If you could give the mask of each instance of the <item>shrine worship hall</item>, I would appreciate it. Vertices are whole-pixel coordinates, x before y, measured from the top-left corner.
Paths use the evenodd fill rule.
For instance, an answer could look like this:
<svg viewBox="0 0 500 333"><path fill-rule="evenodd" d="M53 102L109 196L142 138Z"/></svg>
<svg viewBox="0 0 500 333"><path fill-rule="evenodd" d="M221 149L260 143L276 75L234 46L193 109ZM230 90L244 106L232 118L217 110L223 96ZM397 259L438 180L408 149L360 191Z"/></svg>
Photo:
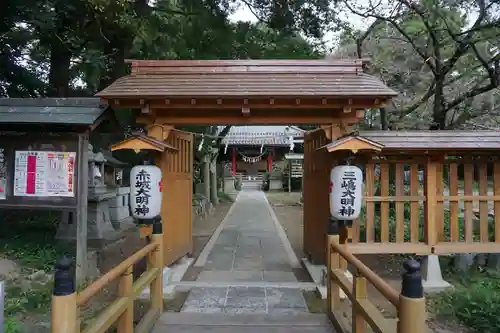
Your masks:
<svg viewBox="0 0 500 333"><path fill-rule="evenodd" d="M378 254L401 253L424 255L455 253L500 252L500 214L495 214L493 226L488 227L488 200L500 211L500 164L492 152L500 149L500 135L492 132L405 132L357 131L355 126L364 119L365 110L385 107L397 93L363 70L366 60L359 59L340 60L130 60L131 72L97 94L101 101L116 110L134 109L137 123L145 126L146 134L136 135L114 145L113 150L151 151L162 177L161 221L153 224L149 244L80 292L63 284L68 274L69 263L59 264L56 274L53 308L52 333L83 332L106 332L109 327L116 327L118 333L141 332L200 332L208 330L223 332L238 330L245 332L365 332L369 325L374 332L428 333L420 263L410 259L404 264L400 290L396 290L357 258L358 254ZM290 142L300 139L304 143L303 190L303 250L309 263L325 267L324 293L327 300L327 315L315 314L289 307L273 316L269 311L296 289L317 287L296 282L264 280L269 268L259 268L264 277L257 281L237 280L227 283L216 277L236 273L253 272L254 268L238 269L237 264L249 261L254 248L264 252L251 262L291 272L302 264L293 259L286 241L266 198L260 191L241 190L221 226L206 246L212 250L201 254L195 264L209 280L182 283L190 292L180 313L169 313L163 300L165 267L169 267L193 251L192 196L194 136L178 127L207 125L270 126L288 126L290 130L277 145L233 141L235 136L228 135L226 158L233 177L257 175L272 171L273 165L289 151ZM330 174L335 165L357 165L364 180L364 185L355 188L362 209L359 218L350 223L332 218L329 201L332 188ZM120 280L120 297L100 313L86 327L79 327L78 309L101 291L110 280ZM387 320L366 295L367 284L372 285L397 310L397 320ZM143 318L133 318L134 300L147 288L150 299L150 309ZM133 265L144 257L148 258L148 268L135 282L131 276ZM481 200L478 213L481 223L477 229L473 224L473 200ZM458 170L464 169L465 193L457 190ZM352 305L352 320L347 322L342 315L348 299ZM494 177L494 194L487 191L488 173ZM458 202L465 202L465 219L458 217ZM472 193L472 182L479 182L479 195ZM451 185L445 194L443 186L445 174ZM315 125L312 130L300 130L297 125ZM450 214L444 215L444 202L449 202ZM411 206L410 216L405 215L404 205ZM263 311L254 310L262 298ZM391 210L395 210L395 219L388 221ZM242 301L227 310L236 298ZM278 263L281 251L285 259ZM263 297L254 296L262 290Z"/></svg>

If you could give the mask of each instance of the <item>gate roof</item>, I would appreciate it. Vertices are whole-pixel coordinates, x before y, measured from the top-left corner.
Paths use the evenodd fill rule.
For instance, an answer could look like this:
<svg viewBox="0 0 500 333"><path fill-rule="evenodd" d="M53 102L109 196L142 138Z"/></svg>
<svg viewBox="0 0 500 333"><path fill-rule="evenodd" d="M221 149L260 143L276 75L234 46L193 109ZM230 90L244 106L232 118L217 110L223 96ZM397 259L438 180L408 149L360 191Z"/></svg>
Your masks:
<svg viewBox="0 0 500 333"><path fill-rule="evenodd" d="M164 61L132 60L132 74L121 78L96 95L108 98L131 97L240 97L304 97L319 96L323 97L334 96L360 97L367 96L390 97L396 95L394 91L388 88L377 78L363 73L361 60L353 60L259 60L187 61L172 60Z"/></svg>
<svg viewBox="0 0 500 333"><path fill-rule="evenodd" d="M176 125L217 125L221 124L238 125L329 124L341 120L348 125L356 123L363 119L363 110L367 108L379 108L387 104L397 93L387 87L378 79L363 72L363 59L347 59L343 60L166 60L159 61L143 60L128 60L132 66L130 74L119 79L96 95L113 107L141 109L141 116L137 116L137 121L145 124L155 122Z"/></svg>

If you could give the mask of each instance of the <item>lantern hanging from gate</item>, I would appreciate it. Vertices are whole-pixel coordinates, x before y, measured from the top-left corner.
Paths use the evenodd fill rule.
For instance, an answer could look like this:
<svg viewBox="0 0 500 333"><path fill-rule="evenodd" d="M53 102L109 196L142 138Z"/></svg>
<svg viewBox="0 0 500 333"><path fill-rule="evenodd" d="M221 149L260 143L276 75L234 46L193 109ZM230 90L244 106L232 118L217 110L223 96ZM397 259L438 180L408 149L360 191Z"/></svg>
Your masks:
<svg viewBox="0 0 500 333"><path fill-rule="evenodd" d="M361 169L355 166L349 165L342 165L332 168L330 175L330 212L333 218L340 220L354 220L359 217L362 205L363 187L363 175Z"/></svg>
<svg viewBox="0 0 500 333"><path fill-rule="evenodd" d="M142 165L133 167L130 173L130 182L131 186L130 197L130 203L132 216L137 219L144 220L154 219L160 215L162 196L162 175L161 170L159 167L151 165Z"/></svg>

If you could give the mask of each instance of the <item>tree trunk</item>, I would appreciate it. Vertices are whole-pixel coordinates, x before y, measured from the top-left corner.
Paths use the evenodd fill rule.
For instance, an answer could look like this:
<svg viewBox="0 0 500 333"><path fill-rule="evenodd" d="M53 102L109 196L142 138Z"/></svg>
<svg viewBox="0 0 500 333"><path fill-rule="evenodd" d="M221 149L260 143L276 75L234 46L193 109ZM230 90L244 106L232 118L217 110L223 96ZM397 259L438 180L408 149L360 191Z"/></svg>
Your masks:
<svg viewBox="0 0 500 333"><path fill-rule="evenodd" d="M61 1L56 1L54 10L56 18L56 26L49 38L50 54L50 68L48 76L49 83L47 95L51 97L68 97L69 93L71 59L73 54L69 43L66 39L73 25L68 13L65 2Z"/></svg>
<svg viewBox="0 0 500 333"><path fill-rule="evenodd" d="M388 122L388 118L387 109L385 108L381 108L379 109L380 113L380 116L381 130L387 131L389 128Z"/></svg>
<svg viewBox="0 0 500 333"><path fill-rule="evenodd" d="M210 199L213 205L217 205L219 203L218 196L217 175L217 170L216 166L217 166L216 160L211 162L210 173Z"/></svg>
<svg viewBox="0 0 500 333"><path fill-rule="evenodd" d="M210 159L208 154L204 158L203 168L203 172L204 192L204 196L208 199L206 200L210 200Z"/></svg>
<svg viewBox="0 0 500 333"><path fill-rule="evenodd" d="M430 129L437 130L444 130L446 127L446 113L444 110L444 82L445 76L436 76L436 80L434 97L433 108L433 124Z"/></svg>

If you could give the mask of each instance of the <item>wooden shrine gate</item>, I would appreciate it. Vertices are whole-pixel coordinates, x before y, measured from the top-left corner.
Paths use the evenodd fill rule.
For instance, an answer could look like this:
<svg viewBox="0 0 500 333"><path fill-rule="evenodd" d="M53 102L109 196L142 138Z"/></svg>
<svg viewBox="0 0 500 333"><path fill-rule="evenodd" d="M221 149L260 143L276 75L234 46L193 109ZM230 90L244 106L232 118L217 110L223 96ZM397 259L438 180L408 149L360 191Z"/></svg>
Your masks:
<svg viewBox="0 0 500 333"><path fill-rule="evenodd" d="M324 147L349 131L349 127L364 119L364 109L383 107L397 94L375 78L363 73L363 59L350 60L319 60L301 61L279 60L187 61L146 61L132 60L132 74L119 79L96 95L116 109L123 108L136 109L136 122L144 124L148 134L138 134L113 147L113 150L124 149L157 151L156 162L162 169L164 182L162 210L162 225L153 226L153 242L126 260L81 292L76 294L67 262L59 265L56 274L53 309L53 333L105 332L117 322L117 333L148 332L163 309L159 302L161 297L162 264L169 264L190 252L192 247L191 182L193 151L193 137L175 130L175 126L196 125L282 125L319 124L323 127L306 135L305 141L304 212L304 248L317 261L329 264L329 299L337 299L339 287L344 289L355 305L353 314L371 324L376 324L380 318L363 300L357 301L358 296L362 298L363 278L353 286L345 283L338 273L347 269L343 262L350 262L370 282L379 287L381 279L355 259L346 246L345 237L340 237L337 245L333 233L327 238L329 170L341 157L335 157ZM397 333L423 333L423 318L412 317L421 324L411 326L408 313L417 309L408 303L422 304L421 282L418 269L410 265L408 276L416 277L401 296L402 301L398 308L404 321ZM81 330L78 310L94 295L113 279L119 279L119 298L104 310ZM146 286L150 286L151 310L134 328L133 302ZM144 257L149 258L148 270L135 282L130 277L132 264ZM377 332L397 332L392 327ZM393 297L394 292L388 292L389 297Z"/></svg>

